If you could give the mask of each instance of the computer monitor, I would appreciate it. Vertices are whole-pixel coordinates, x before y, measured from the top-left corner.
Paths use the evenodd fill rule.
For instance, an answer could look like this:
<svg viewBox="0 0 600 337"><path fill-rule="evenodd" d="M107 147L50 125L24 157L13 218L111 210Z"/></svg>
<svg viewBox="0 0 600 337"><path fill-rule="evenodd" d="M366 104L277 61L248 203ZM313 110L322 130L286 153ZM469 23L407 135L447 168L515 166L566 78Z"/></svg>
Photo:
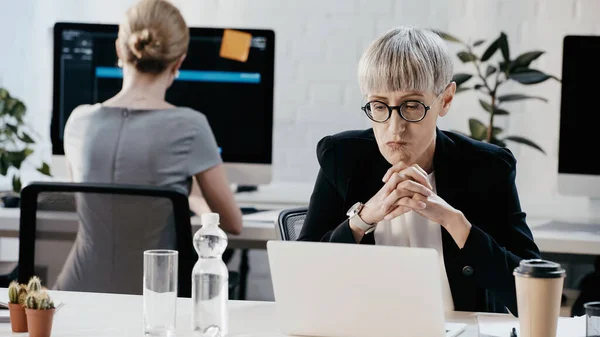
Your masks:
<svg viewBox="0 0 600 337"><path fill-rule="evenodd" d="M558 173L558 189L560 194L586 196L592 198L600 198L600 162L594 157L599 153L598 128L600 124L600 110L597 106L595 100L600 92L600 63L598 59L600 52L600 36L566 36L563 41L562 86L560 114L559 154Z"/></svg>
<svg viewBox="0 0 600 337"><path fill-rule="evenodd" d="M220 49L225 28L190 28L190 43L187 56L180 70L180 75L166 93L166 100L174 105L192 108L206 115L220 149L230 182L242 185L256 185L265 184L271 181L275 34L272 30L250 29L235 29L252 34L250 50L246 62L220 57ZM54 25L54 87L51 137L53 148L53 163L57 168L64 164L63 134L65 124L73 109L82 104L92 104L106 100L119 92L122 82L122 71L117 66L115 43L118 32L118 25L74 23L59 22Z"/></svg>

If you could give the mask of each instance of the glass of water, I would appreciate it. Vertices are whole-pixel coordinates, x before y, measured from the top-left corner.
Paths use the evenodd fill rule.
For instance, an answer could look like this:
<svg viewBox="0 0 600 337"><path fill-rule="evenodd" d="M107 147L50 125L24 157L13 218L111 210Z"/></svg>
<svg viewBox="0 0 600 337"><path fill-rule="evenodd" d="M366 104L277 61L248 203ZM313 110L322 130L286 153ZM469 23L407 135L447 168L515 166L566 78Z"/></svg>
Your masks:
<svg viewBox="0 0 600 337"><path fill-rule="evenodd" d="M586 315L586 337L600 337L600 302L590 302L584 304Z"/></svg>
<svg viewBox="0 0 600 337"><path fill-rule="evenodd" d="M143 300L143 306L144 336L153 337L175 337L175 331L177 294L178 274L178 252L174 250L149 250L144 252Z"/></svg>

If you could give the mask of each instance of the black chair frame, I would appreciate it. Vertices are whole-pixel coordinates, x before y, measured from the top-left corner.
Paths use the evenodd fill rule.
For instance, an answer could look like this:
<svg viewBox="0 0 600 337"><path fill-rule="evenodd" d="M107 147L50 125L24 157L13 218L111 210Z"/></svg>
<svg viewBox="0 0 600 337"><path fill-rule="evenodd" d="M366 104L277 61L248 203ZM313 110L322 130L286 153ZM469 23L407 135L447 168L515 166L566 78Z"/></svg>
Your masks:
<svg viewBox="0 0 600 337"><path fill-rule="evenodd" d="M34 266L36 231L36 216L38 205L38 194L43 193L59 193L63 192L70 193L88 193L122 195L155 197L169 199L172 203L176 237L176 249L179 253L178 260L178 297L191 297L191 276L194 265L198 258L193 246L188 197L184 194L170 188L121 184L54 182L33 182L22 189L21 194L19 243L19 254L18 281L25 284L34 274Z"/></svg>

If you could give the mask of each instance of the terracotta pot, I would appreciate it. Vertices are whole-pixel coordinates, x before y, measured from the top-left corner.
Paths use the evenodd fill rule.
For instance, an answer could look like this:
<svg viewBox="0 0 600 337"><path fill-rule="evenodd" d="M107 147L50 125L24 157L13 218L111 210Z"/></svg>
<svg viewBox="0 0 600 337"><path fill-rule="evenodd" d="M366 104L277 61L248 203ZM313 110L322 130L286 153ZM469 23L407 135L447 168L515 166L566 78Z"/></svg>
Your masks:
<svg viewBox="0 0 600 337"><path fill-rule="evenodd" d="M19 304L8 303L9 309L10 318L11 326L13 332L28 332L27 320L25 310L23 306Z"/></svg>
<svg viewBox="0 0 600 337"><path fill-rule="evenodd" d="M56 309L41 310L31 309L25 309L27 317L27 324L29 332L29 337L50 337L52 328L53 318Z"/></svg>

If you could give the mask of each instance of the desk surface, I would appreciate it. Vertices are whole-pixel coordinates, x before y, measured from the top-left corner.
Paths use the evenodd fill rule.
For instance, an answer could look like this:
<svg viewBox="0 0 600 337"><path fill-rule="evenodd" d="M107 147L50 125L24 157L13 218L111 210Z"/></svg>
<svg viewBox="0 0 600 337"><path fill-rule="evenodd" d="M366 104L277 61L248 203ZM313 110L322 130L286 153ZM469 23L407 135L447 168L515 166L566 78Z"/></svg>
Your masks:
<svg viewBox="0 0 600 337"><path fill-rule="evenodd" d="M53 325L52 337L70 336L86 336L90 337L111 336L140 336L142 329L142 296L66 292L50 291L50 295L54 298L66 304L56 315ZM272 337L287 336L280 332L277 322L274 302L229 301L229 322L230 336L249 337ZM178 298L176 328L178 336L191 336L191 299ZM470 324L460 337L474 337L479 336L477 322L477 313L456 313L448 314L447 321L452 322ZM23 334L12 334L9 323L0 323L0 336L19 336ZM492 315L501 320L516 320L510 315ZM7 292L5 288L0 288L0 300L5 301L7 297Z"/></svg>
<svg viewBox="0 0 600 337"><path fill-rule="evenodd" d="M268 185L259 186L257 191L236 193L235 198L240 207L254 207L258 209L279 209L301 207L306 207L310 199L314 184L297 182L276 182Z"/></svg>
<svg viewBox="0 0 600 337"><path fill-rule="evenodd" d="M528 221L533 233L535 241L542 252L551 253L593 255L600 255L600 235L582 231L571 231L549 230L542 227L552 220L535 218ZM264 248L268 240L276 239L275 223L277 211L274 211L260 217L256 214L245 216L243 229L241 235L229 235L230 245L233 248ZM68 235L73 235L77 230L77 218L75 213L39 211L39 230ZM0 208L0 237L18 237L19 223L19 210ZM199 217L192 217L193 230L197 229L200 223Z"/></svg>
<svg viewBox="0 0 600 337"><path fill-rule="evenodd" d="M231 248L265 248L267 240L276 239L276 233L274 227L274 220L267 221L262 219L253 220L251 217L250 220L244 219L243 230L240 235L229 235L229 239ZM60 235L63 233L66 239L73 238L78 228L78 219L76 213L72 212L42 211L38 211L38 217L37 230L43 233L53 233L52 237L60 239ZM20 210L15 208L0 208L0 237L18 237L19 228ZM191 220L193 232L200 228L200 216L193 216Z"/></svg>

